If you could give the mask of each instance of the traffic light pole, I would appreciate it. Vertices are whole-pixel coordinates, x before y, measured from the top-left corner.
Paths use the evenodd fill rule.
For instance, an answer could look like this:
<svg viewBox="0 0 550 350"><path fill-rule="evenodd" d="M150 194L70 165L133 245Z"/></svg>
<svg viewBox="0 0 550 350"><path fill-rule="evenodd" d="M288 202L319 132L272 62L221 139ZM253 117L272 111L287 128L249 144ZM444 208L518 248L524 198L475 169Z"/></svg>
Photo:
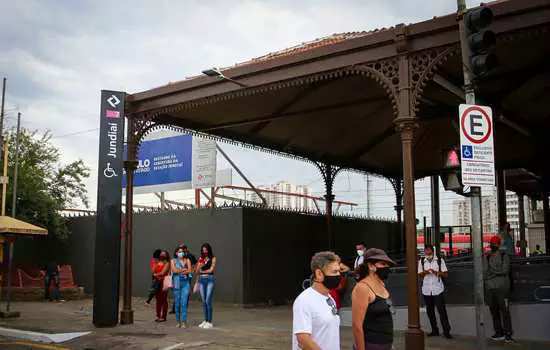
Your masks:
<svg viewBox="0 0 550 350"><path fill-rule="evenodd" d="M479 348L482 350L486 350L487 346L485 334L484 321L484 286L482 260L483 249L482 244L482 238L483 234L482 229L481 202L481 187L471 187L471 209L472 225L471 230L474 273L474 293L476 326L476 332ZM465 0L457 0L460 39L462 56L465 94L466 104L475 104L475 91L472 83L473 75L470 66L470 58L471 52L467 40L467 35L464 20L464 15L467 11L466 7Z"/></svg>

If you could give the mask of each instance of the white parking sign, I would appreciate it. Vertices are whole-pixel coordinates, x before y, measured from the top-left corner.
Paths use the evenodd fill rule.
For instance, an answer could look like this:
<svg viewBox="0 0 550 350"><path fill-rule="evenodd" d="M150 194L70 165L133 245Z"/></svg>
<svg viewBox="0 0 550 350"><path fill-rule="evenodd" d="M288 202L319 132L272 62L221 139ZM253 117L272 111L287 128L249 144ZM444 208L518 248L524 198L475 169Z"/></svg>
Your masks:
<svg viewBox="0 0 550 350"><path fill-rule="evenodd" d="M494 154L493 132L494 128L493 124L492 111L490 107L484 106L461 104L459 107L459 112L461 163L462 181L464 185L475 186L495 185Z"/></svg>

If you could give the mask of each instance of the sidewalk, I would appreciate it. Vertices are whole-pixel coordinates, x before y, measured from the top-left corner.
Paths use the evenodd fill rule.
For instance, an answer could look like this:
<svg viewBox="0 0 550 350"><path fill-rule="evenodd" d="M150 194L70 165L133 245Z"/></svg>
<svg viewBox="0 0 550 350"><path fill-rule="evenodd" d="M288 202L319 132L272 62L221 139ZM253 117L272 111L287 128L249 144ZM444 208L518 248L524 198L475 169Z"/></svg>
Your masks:
<svg viewBox="0 0 550 350"><path fill-rule="evenodd" d="M291 348L291 307L278 307L246 309L229 305L216 304L214 308L214 329L204 330L196 327L202 320L201 304L192 300L189 310L189 329L177 329L173 314L169 316L168 322L159 324L154 322L154 307L146 307L141 299L134 299L135 325L120 326L113 328L94 328L91 322L92 300L72 301L60 304L43 302L19 302L13 303L12 309L21 312L21 319L0 320L0 327L12 328L49 333L81 332L92 331L90 335L57 345L56 349L118 350L127 349L232 349L261 349L278 350ZM450 341L443 338L427 339L427 349L457 350L478 349L473 338L459 337ZM530 343L521 341L513 345L493 344L488 349L524 349L535 350L550 349L550 343ZM350 327L341 327L342 349L352 349L352 333ZM0 348L5 349L41 348L28 345L18 348L16 343L10 346L9 339L0 337ZM395 349L399 350L404 349L403 333L398 333L396 337Z"/></svg>

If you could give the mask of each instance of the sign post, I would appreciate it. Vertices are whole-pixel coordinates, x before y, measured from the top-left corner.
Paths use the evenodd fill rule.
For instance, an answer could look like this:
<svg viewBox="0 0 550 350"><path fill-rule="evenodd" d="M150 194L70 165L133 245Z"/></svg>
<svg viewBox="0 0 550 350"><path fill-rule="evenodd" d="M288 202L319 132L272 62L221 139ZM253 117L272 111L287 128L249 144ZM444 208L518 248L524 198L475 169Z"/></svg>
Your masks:
<svg viewBox="0 0 550 350"><path fill-rule="evenodd" d="M93 324L98 327L114 327L118 322L120 263L122 186L123 166L124 116L124 100L125 94L121 92L101 90L101 97L98 176L97 213L95 246Z"/></svg>
<svg viewBox="0 0 550 350"><path fill-rule="evenodd" d="M483 250L482 236L483 238L481 207L481 187L471 185L471 210L472 224L471 228L473 264L474 270L474 295L475 311L477 344L480 350L485 350L487 347L484 322L484 286L482 260ZM466 23L465 18L468 14L465 0L457 0L457 6L460 41L463 71L465 99L467 104L474 105L476 101L473 81L475 77L472 62L472 57L481 58L484 56L486 60L480 59L476 59L477 67L486 65L486 68L491 68L487 64L489 55L475 55L470 46L468 24L472 25L474 23ZM484 132L479 130L477 125L480 121L476 116L469 120L465 120L464 129L466 128L466 123L469 122L470 129L469 134L472 139L479 140L477 133ZM485 16L478 16L479 19L483 18L485 20L480 27L485 27L492 18L492 11L491 16L487 16L487 9L478 9L474 14L485 13ZM492 129L488 132L488 125L486 125L485 133L480 139L489 134L492 143ZM469 181L476 181L477 175L472 175ZM461 155L464 151L468 155L469 148L468 147L463 151L461 146ZM480 179L486 179L488 180L489 176L479 176ZM461 142L464 134L461 129ZM487 122L483 113L481 113L483 119ZM463 113L459 113L461 120ZM471 118L469 112L467 118ZM473 146L471 145L465 144L464 146ZM479 111L477 109L470 112ZM462 129L462 123L460 123Z"/></svg>
<svg viewBox="0 0 550 350"><path fill-rule="evenodd" d="M462 104L459 107L459 112L461 163L462 181L464 185L474 186L495 185L494 149L493 138L493 125L492 112L490 107L474 105Z"/></svg>

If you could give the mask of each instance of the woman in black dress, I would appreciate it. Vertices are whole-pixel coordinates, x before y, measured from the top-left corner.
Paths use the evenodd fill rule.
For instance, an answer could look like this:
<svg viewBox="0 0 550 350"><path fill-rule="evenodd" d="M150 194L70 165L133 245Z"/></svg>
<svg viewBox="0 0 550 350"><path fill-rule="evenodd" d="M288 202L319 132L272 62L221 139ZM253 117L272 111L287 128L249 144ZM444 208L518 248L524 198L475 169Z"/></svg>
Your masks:
<svg viewBox="0 0 550 350"><path fill-rule="evenodd" d="M390 293L385 287L385 281L390 271L390 266L396 265L387 255L383 250L372 248L365 252L365 256L364 263L359 266L357 270L359 281L355 287L352 294L352 326L354 338L355 350L391 350L393 342L393 322L391 310Z"/></svg>

